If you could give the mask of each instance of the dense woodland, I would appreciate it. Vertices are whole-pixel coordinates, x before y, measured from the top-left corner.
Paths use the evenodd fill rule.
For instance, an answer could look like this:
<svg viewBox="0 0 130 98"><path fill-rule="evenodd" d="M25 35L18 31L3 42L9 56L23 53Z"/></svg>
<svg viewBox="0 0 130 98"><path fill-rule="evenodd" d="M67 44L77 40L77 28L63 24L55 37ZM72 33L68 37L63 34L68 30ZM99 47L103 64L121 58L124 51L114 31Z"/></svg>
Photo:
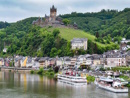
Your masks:
<svg viewBox="0 0 130 98"><path fill-rule="evenodd" d="M0 29L5 28L8 26L10 26L10 23L0 21Z"/></svg>
<svg viewBox="0 0 130 98"><path fill-rule="evenodd" d="M78 28L95 35L97 31L98 33L99 31L100 36L104 36L103 37L109 34L110 34L110 36L114 38L114 37L118 36L125 37L128 39L130 39L130 8L126 8L122 11L112 10L101 10L100 12L94 13L80 13L72 12L71 14L61 15L59 15L63 18L66 18L70 20L72 24L75 22L77 23L78 27Z"/></svg>
<svg viewBox="0 0 130 98"><path fill-rule="evenodd" d="M98 45L90 40L88 40L88 51L78 50L73 50L73 52L70 48L70 42L69 42L65 39L61 38L58 34L61 32L57 30L57 29L49 33L46 29L42 32L40 31L40 27L36 27L32 25L32 21L37 19L39 17L31 17L14 23L0 22L0 49L1 55L3 55L2 50L5 47L3 46L8 47L8 54L17 54L35 56L49 56L53 57L58 55L59 56L66 56L64 55L72 56L78 54L93 53L97 53L101 54L105 51L113 49L117 49L120 47L114 44L112 46L102 47ZM111 41L118 42L118 45L122 37L127 37L125 38L130 39L130 9L128 8L127 8L122 11L112 10L103 10L99 12L93 13L78 13L74 12L70 14L62 15L59 16L63 18L63 20L66 22L65 20L69 21L66 25L69 23L73 24L75 21L77 24L79 29L89 32L94 35L96 36L96 37L95 41L100 43L107 44L111 43ZM47 32L50 34L43 34ZM55 32L59 33L55 35Z"/></svg>

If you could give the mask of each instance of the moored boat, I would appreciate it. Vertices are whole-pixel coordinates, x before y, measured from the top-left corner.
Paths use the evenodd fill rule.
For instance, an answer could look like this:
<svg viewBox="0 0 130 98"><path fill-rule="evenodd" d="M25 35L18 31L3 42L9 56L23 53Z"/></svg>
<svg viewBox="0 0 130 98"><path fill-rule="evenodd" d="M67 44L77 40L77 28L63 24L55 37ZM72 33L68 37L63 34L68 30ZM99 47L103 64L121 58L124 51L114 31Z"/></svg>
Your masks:
<svg viewBox="0 0 130 98"><path fill-rule="evenodd" d="M63 80L77 83L87 83L86 77L74 76L66 75L62 75L58 74L57 78Z"/></svg>
<svg viewBox="0 0 130 98"><path fill-rule="evenodd" d="M116 80L111 78L101 77L97 79L96 79L95 83L99 86L98 87L112 92L119 93L128 93L128 88L127 87L123 87L125 86L120 82L122 81L118 81Z"/></svg>

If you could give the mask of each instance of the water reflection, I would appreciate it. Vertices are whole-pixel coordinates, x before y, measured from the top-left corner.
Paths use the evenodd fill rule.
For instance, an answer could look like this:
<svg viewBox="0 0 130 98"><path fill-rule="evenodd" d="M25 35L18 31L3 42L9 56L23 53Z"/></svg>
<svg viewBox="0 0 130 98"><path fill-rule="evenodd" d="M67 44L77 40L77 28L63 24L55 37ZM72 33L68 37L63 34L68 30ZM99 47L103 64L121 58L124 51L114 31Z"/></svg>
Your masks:
<svg viewBox="0 0 130 98"><path fill-rule="evenodd" d="M70 84L62 83L64 82L58 82L52 78L44 77L38 75L24 74L14 73L4 72L0 72L0 98L128 98L130 95L126 94L117 94L110 92L97 88L94 84L90 85L78 86L74 86Z"/></svg>

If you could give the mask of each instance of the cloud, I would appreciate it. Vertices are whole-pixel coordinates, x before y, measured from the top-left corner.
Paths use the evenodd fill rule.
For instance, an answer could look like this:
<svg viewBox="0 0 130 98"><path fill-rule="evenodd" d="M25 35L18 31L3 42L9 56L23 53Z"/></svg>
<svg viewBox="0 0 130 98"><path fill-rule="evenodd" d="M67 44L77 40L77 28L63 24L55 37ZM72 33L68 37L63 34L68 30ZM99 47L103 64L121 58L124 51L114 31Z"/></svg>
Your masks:
<svg viewBox="0 0 130 98"><path fill-rule="evenodd" d="M78 12L96 12L101 10L102 9L115 9L122 10L127 7L130 7L130 0L0 0L0 21L14 22L28 17L42 16L42 18L45 14L49 15L49 11L50 7L54 4L57 8L58 10L58 14L63 14L70 13L75 11Z"/></svg>

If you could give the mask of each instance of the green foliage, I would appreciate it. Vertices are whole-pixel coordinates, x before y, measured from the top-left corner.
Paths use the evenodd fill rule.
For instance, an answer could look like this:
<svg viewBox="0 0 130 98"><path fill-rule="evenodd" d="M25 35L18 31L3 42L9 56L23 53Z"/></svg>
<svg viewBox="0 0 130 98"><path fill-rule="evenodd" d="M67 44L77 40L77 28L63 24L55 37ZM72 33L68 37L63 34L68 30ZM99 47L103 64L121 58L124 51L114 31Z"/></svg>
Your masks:
<svg viewBox="0 0 130 98"><path fill-rule="evenodd" d="M130 42L128 42L127 45L130 45Z"/></svg>
<svg viewBox="0 0 130 98"><path fill-rule="evenodd" d="M37 73L37 74L42 75L43 75L43 71L44 72L43 68L40 68L38 72Z"/></svg>
<svg viewBox="0 0 130 98"><path fill-rule="evenodd" d="M40 68L38 72L36 73L40 75L41 75L54 76L55 73L54 72L51 68L47 71L43 70L43 68Z"/></svg>
<svg viewBox="0 0 130 98"><path fill-rule="evenodd" d="M130 67L115 67L111 69L114 71L120 71L118 70L123 71L130 71Z"/></svg>
<svg viewBox="0 0 130 98"><path fill-rule="evenodd" d="M79 13L73 12L70 14L61 15L61 16L63 19L67 19L71 20L71 24L73 24L75 21L77 24L79 29L81 29L95 35L96 32L99 32L99 36L100 35L108 36L106 35L110 34L112 38L116 36L120 36L125 37L128 39L130 39L130 29L129 31L130 23L130 18L129 20L130 14L130 9L127 9L127 12L125 8L123 11L119 11L119 12L116 10L105 10L103 9L102 11L93 13L94 12L90 13Z"/></svg>
<svg viewBox="0 0 130 98"><path fill-rule="evenodd" d="M129 78L128 76L121 75L120 78L122 78L126 80L130 79Z"/></svg>
<svg viewBox="0 0 130 98"><path fill-rule="evenodd" d="M33 74L36 72L33 70L31 70L30 73Z"/></svg>
<svg viewBox="0 0 130 98"><path fill-rule="evenodd" d="M109 66L106 70L110 71L108 70L110 70Z"/></svg>
<svg viewBox="0 0 130 98"><path fill-rule="evenodd" d="M50 76L54 76L55 73L54 72L50 72L49 74Z"/></svg>
<svg viewBox="0 0 130 98"><path fill-rule="evenodd" d="M102 67L98 70L103 71L107 71Z"/></svg>
<svg viewBox="0 0 130 98"><path fill-rule="evenodd" d="M53 31L53 35L54 37L58 36L60 32L59 29L54 29Z"/></svg>
<svg viewBox="0 0 130 98"><path fill-rule="evenodd" d="M10 26L10 24L9 23L0 21L0 29L5 28L8 26Z"/></svg>
<svg viewBox="0 0 130 98"><path fill-rule="evenodd" d="M128 48L127 51L130 51L130 48Z"/></svg>
<svg viewBox="0 0 130 98"><path fill-rule="evenodd" d="M51 68L47 71L49 72L53 72L53 69Z"/></svg>
<svg viewBox="0 0 130 98"><path fill-rule="evenodd" d="M0 50L1 52L4 47L4 42L6 46L10 46L8 48L8 54L19 54L24 56L28 55L33 56L38 56L40 57L45 56L49 56L54 57L58 55L59 56L71 56L80 54L91 53L89 54L96 53L100 54L105 51L113 49L119 49L118 45L111 42L112 37L118 35L127 37L126 36L130 33L128 33L130 30L129 26L127 26L125 28L122 24L120 28L124 29L120 29L115 27L117 29L112 29L108 30L108 25L110 28L112 24L113 25L118 24L116 17L118 16L114 14L119 14L119 16L124 13L124 11L121 13L116 12L118 11L112 10L102 10L101 12L95 13L84 13L86 14L79 13L75 13L75 12L71 14L61 16L66 25L70 23L72 24L72 23L76 22L81 30L78 30L66 28L62 28L54 29L53 27L43 28L38 27L32 25L32 21L37 19L36 17L32 18L28 18L24 20L19 21L15 23L10 24L9 26L1 30L0 31ZM74 38L78 38L88 38L88 49L89 50L85 51L81 49L79 50L71 50L70 41ZM97 38L93 35L96 35L95 32L98 32L100 37ZM127 18L127 25L129 25L129 19ZM127 9L126 14L128 16L129 11ZM121 20L120 24L124 23ZM116 21L114 24L113 21ZM86 31L88 31L87 32L83 32ZM89 30L90 33L88 33Z"/></svg>
<svg viewBox="0 0 130 98"><path fill-rule="evenodd" d="M118 42L119 45L122 39L122 37L121 36L118 36L114 37L114 42Z"/></svg>
<svg viewBox="0 0 130 98"><path fill-rule="evenodd" d="M13 62L10 62L9 65L11 67L13 67Z"/></svg>
<svg viewBox="0 0 130 98"><path fill-rule="evenodd" d="M62 22L67 26L69 23L70 25L70 20L68 19L63 19Z"/></svg>
<svg viewBox="0 0 130 98"><path fill-rule="evenodd" d="M95 81L95 77L93 76L88 76L86 77L88 82L94 82Z"/></svg>

